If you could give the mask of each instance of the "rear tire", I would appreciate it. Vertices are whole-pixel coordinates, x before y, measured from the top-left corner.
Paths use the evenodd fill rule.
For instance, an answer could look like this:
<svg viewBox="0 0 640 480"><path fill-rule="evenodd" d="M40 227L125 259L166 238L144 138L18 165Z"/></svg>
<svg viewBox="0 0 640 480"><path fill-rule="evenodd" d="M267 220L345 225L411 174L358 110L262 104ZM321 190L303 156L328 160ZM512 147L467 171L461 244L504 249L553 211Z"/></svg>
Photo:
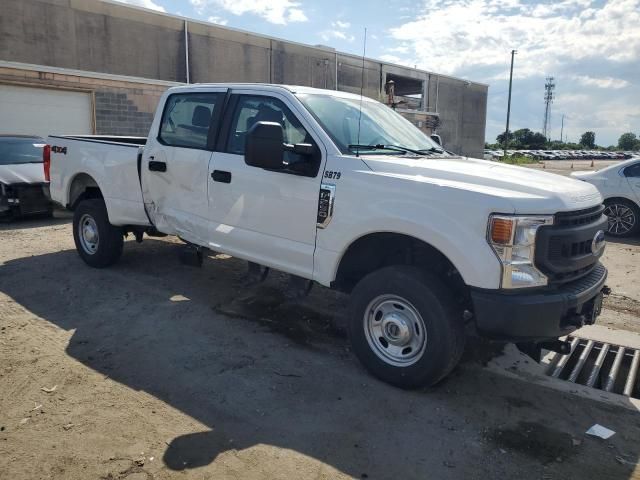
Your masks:
<svg viewBox="0 0 640 480"><path fill-rule="evenodd" d="M465 340L462 312L457 308L449 290L437 278L414 267L406 266L389 266L376 271L368 275L357 284L352 293L350 306L348 330L354 352L363 365L376 377L392 385L406 389L432 386L444 378L458 363L463 353Z"/></svg>
<svg viewBox="0 0 640 480"><path fill-rule="evenodd" d="M622 238L632 236L640 230L640 208L634 203L625 199L611 199L605 201L605 208L604 212L608 219L608 223L607 234L613 237Z"/></svg>
<svg viewBox="0 0 640 480"><path fill-rule="evenodd" d="M122 253L124 240L122 229L109 223L106 207L102 199L88 199L81 202L74 211L73 226L73 232L76 248L80 256L87 265L96 268L103 268L115 264L119 259Z"/></svg>

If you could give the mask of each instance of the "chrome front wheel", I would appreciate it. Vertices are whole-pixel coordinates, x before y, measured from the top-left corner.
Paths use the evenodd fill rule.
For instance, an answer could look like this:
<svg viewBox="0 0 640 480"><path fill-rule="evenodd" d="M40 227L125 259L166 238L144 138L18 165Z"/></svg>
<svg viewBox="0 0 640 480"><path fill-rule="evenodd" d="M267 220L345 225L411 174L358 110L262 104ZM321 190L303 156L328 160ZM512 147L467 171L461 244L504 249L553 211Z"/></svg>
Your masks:
<svg viewBox="0 0 640 480"><path fill-rule="evenodd" d="M421 359L425 351L427 343L427 333L424 321L418 311L408 300L396 295L381 295L371 301L365 311L364 316L364 329L367 340L371 349L379 359L390 365L404 367L411 366Z"/></svg>

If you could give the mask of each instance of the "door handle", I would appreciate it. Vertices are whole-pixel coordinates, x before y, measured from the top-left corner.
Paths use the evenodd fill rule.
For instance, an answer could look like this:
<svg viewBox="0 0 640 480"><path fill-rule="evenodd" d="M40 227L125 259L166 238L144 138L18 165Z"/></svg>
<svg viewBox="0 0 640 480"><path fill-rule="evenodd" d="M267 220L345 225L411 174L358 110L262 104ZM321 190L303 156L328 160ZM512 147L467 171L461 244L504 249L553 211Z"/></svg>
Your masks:
<svg viewBox="0 0 640 480"><path fill-rule="evenodd" d="M226 183L231 183L231 172L218 170L214 170L211 174L212 179L217 182Z"/></svg>
<svg viewBox="0 0 640 480"><path fill-rule="evenodd" d="M167 168L166 162L150 160L148 164L148 168L150 171L161 172L166 172ZM149 157L152 159L155 157Z"/></svg>

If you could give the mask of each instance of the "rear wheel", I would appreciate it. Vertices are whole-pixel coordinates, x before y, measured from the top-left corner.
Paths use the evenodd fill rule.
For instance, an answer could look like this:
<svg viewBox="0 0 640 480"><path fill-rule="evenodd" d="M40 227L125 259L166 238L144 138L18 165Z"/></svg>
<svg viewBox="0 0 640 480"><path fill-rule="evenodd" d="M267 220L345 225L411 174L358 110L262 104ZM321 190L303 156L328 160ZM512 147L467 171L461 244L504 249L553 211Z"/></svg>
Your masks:
<svg viewBox="0 0 640 480"><path fill-rule="evenodd" d="M625 199L613 199L605 201L605 208L604 213L608 218L608 228L607 233L612 236L617 237L625 237L635 234L640 228L640 210L637 205L630 201Z"/></svg>
<svg viewBox="0 0 640 480"><path fill-rule="evenodd" d="M391 266L373 272L360 281L352 293L349 317L349 333L354 352L361 362L373 375L386 382L401 388L415 388L433 385L446 376L458 363L464 348L464 331L461 311L457 309L449 291L437 278L411 266Z"/></svg>
<svg viewBox="0 0 640 480"><path fill-rule="evenodd" d="M96 268L103 268L116 263L122 254L124 238L122 229L109 223L106 207L102 199L88 199L81 202L74 211L73 230L76 248L81 258L89 265Z"/></svg>

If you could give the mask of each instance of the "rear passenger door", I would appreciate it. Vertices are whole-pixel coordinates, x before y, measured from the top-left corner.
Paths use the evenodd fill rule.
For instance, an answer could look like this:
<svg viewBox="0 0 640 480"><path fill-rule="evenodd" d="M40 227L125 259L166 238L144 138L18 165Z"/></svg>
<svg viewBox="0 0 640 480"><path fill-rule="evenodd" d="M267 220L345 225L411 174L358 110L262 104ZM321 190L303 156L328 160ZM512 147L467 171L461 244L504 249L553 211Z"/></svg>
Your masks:
<svg viewBox="0 0 640 480"><path fill-rule="evenodd" d="M219 141L211 160L209 198L211 226L210 245L212 249L220 251L297 275L312 278L318 202L321 179L320 174L325 155L323 146L316 137L310 125L306 125L304 118L296 113L296 107L283 94L246 91L232 92L220 133ZM247 165L244 158L246 133L259 121L277 122L283 126L285 143L312 143L316 148L316 153L301 169L271 171ZM297 154L285 152L285 161L292 163Z"/></svg>
<svg viewBox="0 0 640 480"><path fill-rule="evenodd" d="M205 91L172 94L167 98L156 137L150 138L144 150L144 156L141 164L145 204L154 224L162 232L176 235L190 242L202 245L207 245L209 224L207 199L208 179L208 167L211 155L215 133L218 126L226 89L213 89Z"/></svg>

